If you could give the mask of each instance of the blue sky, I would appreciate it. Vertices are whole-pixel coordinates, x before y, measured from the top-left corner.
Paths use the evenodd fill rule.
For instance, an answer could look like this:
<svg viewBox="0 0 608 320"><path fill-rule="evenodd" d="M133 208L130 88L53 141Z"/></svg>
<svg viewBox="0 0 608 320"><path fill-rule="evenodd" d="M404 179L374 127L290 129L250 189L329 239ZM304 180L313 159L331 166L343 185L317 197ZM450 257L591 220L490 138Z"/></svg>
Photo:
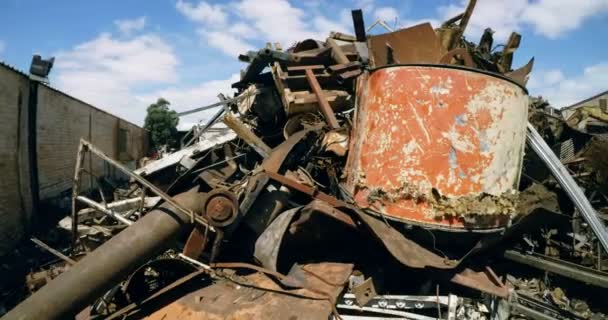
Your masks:
<svg viewBox="0 0 608 320"><path fill-rule="evenodd" d="M27 72L33 52L56 57L56 64L51 73L51 85L110 112L139 124L143 122L146 106L160 96L167 98L176 110L183 110L217 101L217 93L230 93L230 84L238 79L239 70L245 66L236 60L237 53L262 47L268 42L280 42L285 48L298 40L309 38L325 39L330 30L352 33L350 9L363 8L367 25L380 18L395 27L404 27L429 20L435 27L444 20L462 11L466 4L465 0L414 1L368 0L331 1L327 0L294 1L280 0L237 0L217 2L213 1L181 0L67 1L1 0L0 5L0 60ZM608 88L608 0L478 0L478 4L465 36L476 43L485 26L495 30L495 43L504 41L512 30L523 35L521 47L516 53L515 66L523 65L534 55L535 67L528 86L532 95L543 95L559 108ZM210 115L209 112L182 119L182 127Z"/></svg>

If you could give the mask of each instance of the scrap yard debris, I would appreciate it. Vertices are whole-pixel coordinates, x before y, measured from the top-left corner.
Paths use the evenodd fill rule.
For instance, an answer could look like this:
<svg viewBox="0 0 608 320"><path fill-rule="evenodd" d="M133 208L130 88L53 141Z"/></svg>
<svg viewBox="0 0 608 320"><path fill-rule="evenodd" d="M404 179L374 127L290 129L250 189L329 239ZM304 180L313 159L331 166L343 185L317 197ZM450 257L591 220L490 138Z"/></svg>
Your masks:
<svg viewBox="0 0 608 320"><path fill-rule="evenodd" d="M26 281L28 290L13 290L3 294L5 309L17 304L2 319L142 319L606 319L608 276L608 235L604 222L608 216L606 138L606 106L586 106L565 120L541 98L529 98L526 83L535 60L517 68L511 65L522 36L513 32L504 45L497 46L488 27L477 44L462 37L476 2L471 1L465 11L434 30L429 22L382 34L368 34L361 10L352 10L354 35L332 32L326 40L305 39L284 50L278 43L237 57L247 65L233 87L238 92L232 97L221 95L218 103L182 113L189 114L213 108L219 110L206 124L197 126L182 140L182 149L131 171L82 139L75 170L71 215L60 222L59 228L73 235L67 245L55 240L56 248L37 242L53 258L36 264ZM81 164L87 156L100 157L130 177L130 185L94 195L80 194Z"/></svg>

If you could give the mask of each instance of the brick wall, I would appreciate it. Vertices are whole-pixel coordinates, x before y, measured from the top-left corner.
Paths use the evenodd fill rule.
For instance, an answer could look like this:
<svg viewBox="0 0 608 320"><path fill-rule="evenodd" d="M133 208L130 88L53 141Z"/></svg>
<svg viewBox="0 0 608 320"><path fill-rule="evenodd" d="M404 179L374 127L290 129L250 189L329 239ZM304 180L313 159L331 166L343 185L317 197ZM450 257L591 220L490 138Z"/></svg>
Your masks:
<svg viewBox="0 0 608 320"><path fill-rule="evenodd" d="M32 84L27 76L0 63L0 169L2 173L0 180L0 256L11 249L27 230L33 214L41 215L45 212L33 213L31 179L36 170L30 170L29 152L35 149L37 166L38 194L41 201L48 201L68 194L72 186L77 149L81 138L88 140L113 158L133 164L147 153L147 134L144 129L98 109L84 102L44 85L38 85L35 108L35 129L30 131L28 119L30 112L29 95ZM97 176L118 177L119 173L101 160L88 154L84 162L84 168ZM119 155L118 136L121 128L126 138L126 149ZM82 189L88 189L96 185L89 175L83 174ZM35 134L36 146L28 144L29 134Z"/></svg>

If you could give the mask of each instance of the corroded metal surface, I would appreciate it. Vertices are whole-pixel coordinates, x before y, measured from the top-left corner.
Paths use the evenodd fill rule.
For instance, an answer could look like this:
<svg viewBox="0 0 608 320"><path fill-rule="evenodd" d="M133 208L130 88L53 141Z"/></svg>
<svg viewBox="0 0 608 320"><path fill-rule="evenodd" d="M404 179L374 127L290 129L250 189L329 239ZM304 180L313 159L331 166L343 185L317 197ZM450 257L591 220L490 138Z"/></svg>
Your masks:
<svg viewBox="0 0 608 320"><path fill-rule="evenodd" d="M307 264L303 273L308 288L315 288L314 292L308 289L301 289L285 290L267 276L260 273L255 273L239 278L235 281L247 285L238 285L233 282L225 281L220 281L212 285L190 293L151 314L148 319L161 319L165 320L178 319L327 319L332 311L332 304L327 298L335 300L342 289L352 271L353 266L349 264L333 263Z"/></svg>
<svg viewBox="0 0 608 320"><path fill-rule="evenodd" d="M466 69L434 66L397 66L377 70L359 79L359 101L346 172L348 172L347 187L359 205L372 208L396 220L452 229L490 229L503 227L516 212L517 189L522 165L528 97L520 87L502 78Z"/></svg>

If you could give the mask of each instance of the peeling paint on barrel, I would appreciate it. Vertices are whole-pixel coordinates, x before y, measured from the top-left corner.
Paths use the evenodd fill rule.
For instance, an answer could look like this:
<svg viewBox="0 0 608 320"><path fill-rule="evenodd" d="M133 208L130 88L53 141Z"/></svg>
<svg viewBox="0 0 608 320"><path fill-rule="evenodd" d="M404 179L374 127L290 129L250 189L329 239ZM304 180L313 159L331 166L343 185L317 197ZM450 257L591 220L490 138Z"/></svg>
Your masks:
<svg viewBox="0 0 608 320"><path fill-rule="evenodd" d="M359 205L371 208L397 220L453 229L488 229L503 227L515 213L516 191L519 182L525 139L528 97L522 88L500 77L465 69L436 66L395 66L376 70L359 78L358 89L358 104L347 166L347 187ZM483 204L465 205L461 207L475 212L459 212L458 205L483 200ZM497 203L493 207L486 203Z"/></svg>

